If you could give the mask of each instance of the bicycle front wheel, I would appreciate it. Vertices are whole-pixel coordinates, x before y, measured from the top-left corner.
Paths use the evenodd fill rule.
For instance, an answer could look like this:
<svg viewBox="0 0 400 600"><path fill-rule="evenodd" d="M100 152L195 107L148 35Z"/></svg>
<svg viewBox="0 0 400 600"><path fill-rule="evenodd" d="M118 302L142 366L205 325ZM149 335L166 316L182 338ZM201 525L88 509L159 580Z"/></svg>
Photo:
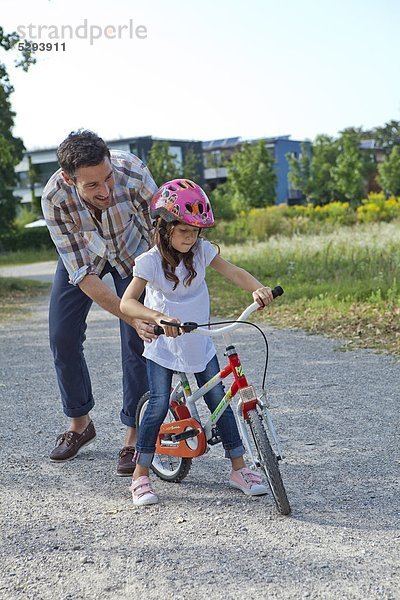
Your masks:
<svg viewBox="0 0 400 600"><path fill-rule="evenodd" d="M192 461L190 458L185 458L165 455L163 454L154 454L151 468L156 475L164 481L175 482L181 481L186 477L190 470ZM150 393L146 392L139 401L137 409L137 425L139 427L142 420L150 398ZM178 420L171 407L170 406L164 423L169 423Z"/></svg>
<svg viewBox="0 0 400 600"><path fill-rule="evenodd" d="M250 410L247 415L247 419L254 441L258 453L260 464L265 474L274 499L279 513L283 515L288 515L291 511L289 503L280 472L277 458L272 449L264 426L262 416L255 410Z"/></svg>

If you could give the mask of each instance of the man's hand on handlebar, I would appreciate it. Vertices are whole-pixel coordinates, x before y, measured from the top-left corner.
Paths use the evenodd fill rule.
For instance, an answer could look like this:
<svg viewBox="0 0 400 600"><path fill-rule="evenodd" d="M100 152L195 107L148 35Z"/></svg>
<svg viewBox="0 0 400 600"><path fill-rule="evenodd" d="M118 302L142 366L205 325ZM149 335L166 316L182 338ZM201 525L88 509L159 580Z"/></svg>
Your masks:
<svg viewBox="0 0 400 600"><path fill-rule="evenodd" d="M132 318L130 321L131 326L135 329L139 337L146 342L151 342L158 337L154 332L154 325L140 319Z"/></svg>

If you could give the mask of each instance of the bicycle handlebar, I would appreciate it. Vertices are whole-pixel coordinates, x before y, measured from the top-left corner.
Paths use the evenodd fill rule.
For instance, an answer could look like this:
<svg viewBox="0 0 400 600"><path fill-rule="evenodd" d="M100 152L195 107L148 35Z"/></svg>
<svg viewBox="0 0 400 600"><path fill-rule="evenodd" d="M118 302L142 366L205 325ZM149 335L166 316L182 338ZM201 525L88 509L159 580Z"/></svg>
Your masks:
<svg viewBox="0 0 400 600"><path fill-rule="evenodd" d="M197 323L193 322L187 322L182 324L178 324L174 322L161 321L164 325L175 326L181 329L186 333L192 332L200 335L211 336L217 336L237 328L251 314L256 310L260 308L260 305L256 302L254 302L245 309L238 318L235 323L216 329L211 329L203 327L199 327ZM274 299L279 296L280 296L285 292L281 286L277 286L272 289L272 294ZM164 334L164 329L156 324L154 327L154 332L156 335L160 335ZM212 326L212 323L208 324Z"/></svg>

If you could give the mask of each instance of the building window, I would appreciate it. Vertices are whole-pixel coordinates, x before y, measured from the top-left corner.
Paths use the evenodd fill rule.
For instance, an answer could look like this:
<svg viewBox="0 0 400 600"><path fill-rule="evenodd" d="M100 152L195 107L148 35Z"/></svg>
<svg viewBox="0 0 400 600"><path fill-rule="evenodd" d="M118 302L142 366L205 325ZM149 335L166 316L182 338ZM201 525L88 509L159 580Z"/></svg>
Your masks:
<svg viewBox="0 0 400 600"><path fill-rule="evenodd" d="M182 148L179 146L174 146L170 145L169 148L169 153L174 159L177 168L181 171L183 163Z"/></svg>
<svg viewBox="0 0 400 600"><path fill-rule="evenodd" d="M205 157L205 167L208 168L218 168L221 166L222 160L221 152L220 150L216 150L214 151L208 152Z"/></svg>
<svg viewBox="0 0 400 600"><path fill-rule="evenodd" d="M30 186L29 179L29 175L28 171L22 171L17 174L17 188L20 189L25 188L29 188Z"/></svg>

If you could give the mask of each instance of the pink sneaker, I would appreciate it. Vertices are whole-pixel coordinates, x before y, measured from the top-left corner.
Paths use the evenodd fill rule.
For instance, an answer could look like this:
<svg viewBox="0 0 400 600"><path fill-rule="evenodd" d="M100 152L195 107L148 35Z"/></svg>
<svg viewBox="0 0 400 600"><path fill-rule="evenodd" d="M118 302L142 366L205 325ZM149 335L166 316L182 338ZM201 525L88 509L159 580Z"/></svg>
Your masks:
<svg viewBox="0 0 400 600"><path fill-rule="evenodd" d="M159 502L157 495L153 491L150 482L149 477L145 476L142 476L135 480L132 480L132 484L129 488L132 493L132 498L134 506L142 506L154 504Z"/></svg>
<svg viewBox="0 0 400 600"><path fill-rule="evenodd" d="M268 494L268 487L263 483L262 478L257 472L246 467L238 470L232 470L229 483L231 487L241 490L244 494L254 496Z"/></svg>

